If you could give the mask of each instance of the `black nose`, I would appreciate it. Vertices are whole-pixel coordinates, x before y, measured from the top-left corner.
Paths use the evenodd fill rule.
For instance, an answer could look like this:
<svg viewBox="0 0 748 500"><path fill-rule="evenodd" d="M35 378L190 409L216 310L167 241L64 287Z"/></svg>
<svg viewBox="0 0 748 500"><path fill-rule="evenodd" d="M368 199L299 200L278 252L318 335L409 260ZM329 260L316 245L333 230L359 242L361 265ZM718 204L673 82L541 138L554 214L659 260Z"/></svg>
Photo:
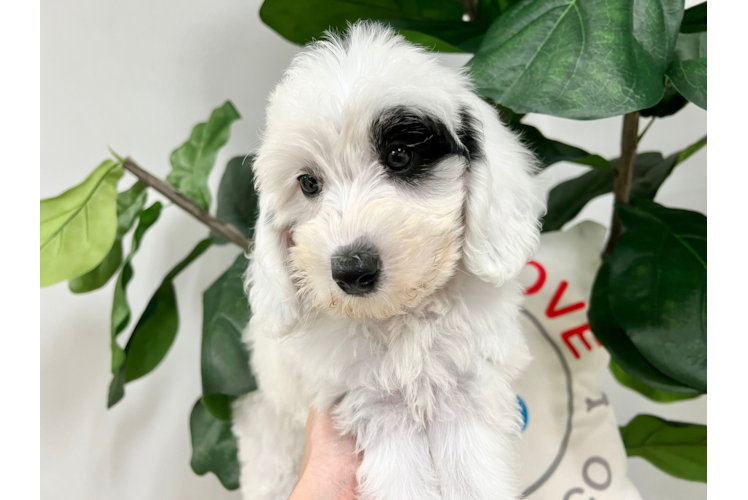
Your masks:
<svg viewBox="0 0 748 500"><path fill-rule="evenodd" d="M374 247L366 243L355 243L337 250L331 259L332 278L341 289L348 294L355 295L362 295L373 291L376 287L380 272L381 263L378 253Z"/></svg>

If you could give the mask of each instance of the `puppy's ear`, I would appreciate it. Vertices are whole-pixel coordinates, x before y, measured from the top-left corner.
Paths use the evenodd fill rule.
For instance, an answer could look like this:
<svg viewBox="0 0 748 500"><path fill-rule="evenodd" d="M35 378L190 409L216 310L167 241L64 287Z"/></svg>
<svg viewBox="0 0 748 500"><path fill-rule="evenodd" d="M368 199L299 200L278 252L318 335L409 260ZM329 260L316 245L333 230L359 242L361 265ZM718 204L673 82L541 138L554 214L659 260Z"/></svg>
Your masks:
<svg viewBox="0 0 748 500"><path fill-rule="evenodd" d="M539 238L539 217L545 207L540 187L534 176L535 159L514 134L501 123L495 109L476 97L463 114L463 123L460 133L463 144L470 150L470 143L474 147L468 172L465 218L466 224L463 257L467 270L484 280L498 286L507 280L517 275L536 249Z"/></svg>
<svg viewBox="0 0 748 500"><path fill-rule="evenodd" d="M287 256L287 236L273 226L273 212L270 207L270 197L260 195L260 211L256 224L254 235L254 246L250 257L251 262L247 272L245 284L249 295L253 323L261 322L263 331L275 335L282 335L289 332L298 317L299 302L287 270L286 260Z"/></svg>

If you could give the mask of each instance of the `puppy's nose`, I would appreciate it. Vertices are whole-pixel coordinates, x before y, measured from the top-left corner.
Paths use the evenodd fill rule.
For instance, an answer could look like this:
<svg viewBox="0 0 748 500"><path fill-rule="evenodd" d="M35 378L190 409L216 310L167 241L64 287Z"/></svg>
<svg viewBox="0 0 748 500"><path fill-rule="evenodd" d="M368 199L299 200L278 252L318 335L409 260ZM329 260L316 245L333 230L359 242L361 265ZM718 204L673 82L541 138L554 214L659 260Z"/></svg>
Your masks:
<svg viewBox="0 0 748 500"><path fill-rule="evenodd" d="M343 247L337 250L331 259L332 278L345 293L353 295L361 295L373 291L376 287L380 272L381 263L378 253L374 247L369 244L362 244L358 243L347 247Z"/></svg>

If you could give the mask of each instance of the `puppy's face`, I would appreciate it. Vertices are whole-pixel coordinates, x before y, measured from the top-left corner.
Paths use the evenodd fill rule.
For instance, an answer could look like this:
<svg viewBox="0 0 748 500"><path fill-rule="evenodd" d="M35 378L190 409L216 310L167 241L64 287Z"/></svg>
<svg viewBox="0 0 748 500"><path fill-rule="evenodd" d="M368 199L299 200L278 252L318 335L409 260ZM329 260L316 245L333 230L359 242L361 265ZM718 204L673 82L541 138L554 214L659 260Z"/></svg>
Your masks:
<svg viewBox="0 0 748 500"><path fill-rule="evenodd" d="M371 112L366 128L353 123L345 124L338 139L317 157L292 172L288 204L277 215L286 221L290 272L302 296L315 307L339 316L384 318L403 313L414 307L451 277L461 256L465 188L463 178L469 153L446 124L415 107L401 105Z"/></svg>
<svg viewBox="0 0 748 500"><path fill-rule="evenodd" d="M465 219L466 175L471 160L480 156L479 131L463 99L468 87L461 74L438 67L431 57L400 42L396 53L377 46L349 46L324 45L297 60L271 98L265 135L255 166L262 207L261 221L278 234L281 256L301 302L335 316L354 318L386 318L410 311L451 278L462 255Z"/></svg>

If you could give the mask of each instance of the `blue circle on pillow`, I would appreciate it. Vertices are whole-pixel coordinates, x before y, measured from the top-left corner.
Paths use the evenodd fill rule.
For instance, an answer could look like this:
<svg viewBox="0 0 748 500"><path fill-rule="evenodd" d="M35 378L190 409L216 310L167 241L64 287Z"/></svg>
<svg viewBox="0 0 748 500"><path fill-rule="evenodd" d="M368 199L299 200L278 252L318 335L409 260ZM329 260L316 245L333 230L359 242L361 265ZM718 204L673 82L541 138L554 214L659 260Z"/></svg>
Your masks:
<svg viewBox="0 0 748 500"><path fill-rule="evenodd" d="M528 410L526 405L523 399L517 394L517 398L519 405L520 412L522 419L522 426L521 431L524 432L527 427L528 421Z"/></svg>

